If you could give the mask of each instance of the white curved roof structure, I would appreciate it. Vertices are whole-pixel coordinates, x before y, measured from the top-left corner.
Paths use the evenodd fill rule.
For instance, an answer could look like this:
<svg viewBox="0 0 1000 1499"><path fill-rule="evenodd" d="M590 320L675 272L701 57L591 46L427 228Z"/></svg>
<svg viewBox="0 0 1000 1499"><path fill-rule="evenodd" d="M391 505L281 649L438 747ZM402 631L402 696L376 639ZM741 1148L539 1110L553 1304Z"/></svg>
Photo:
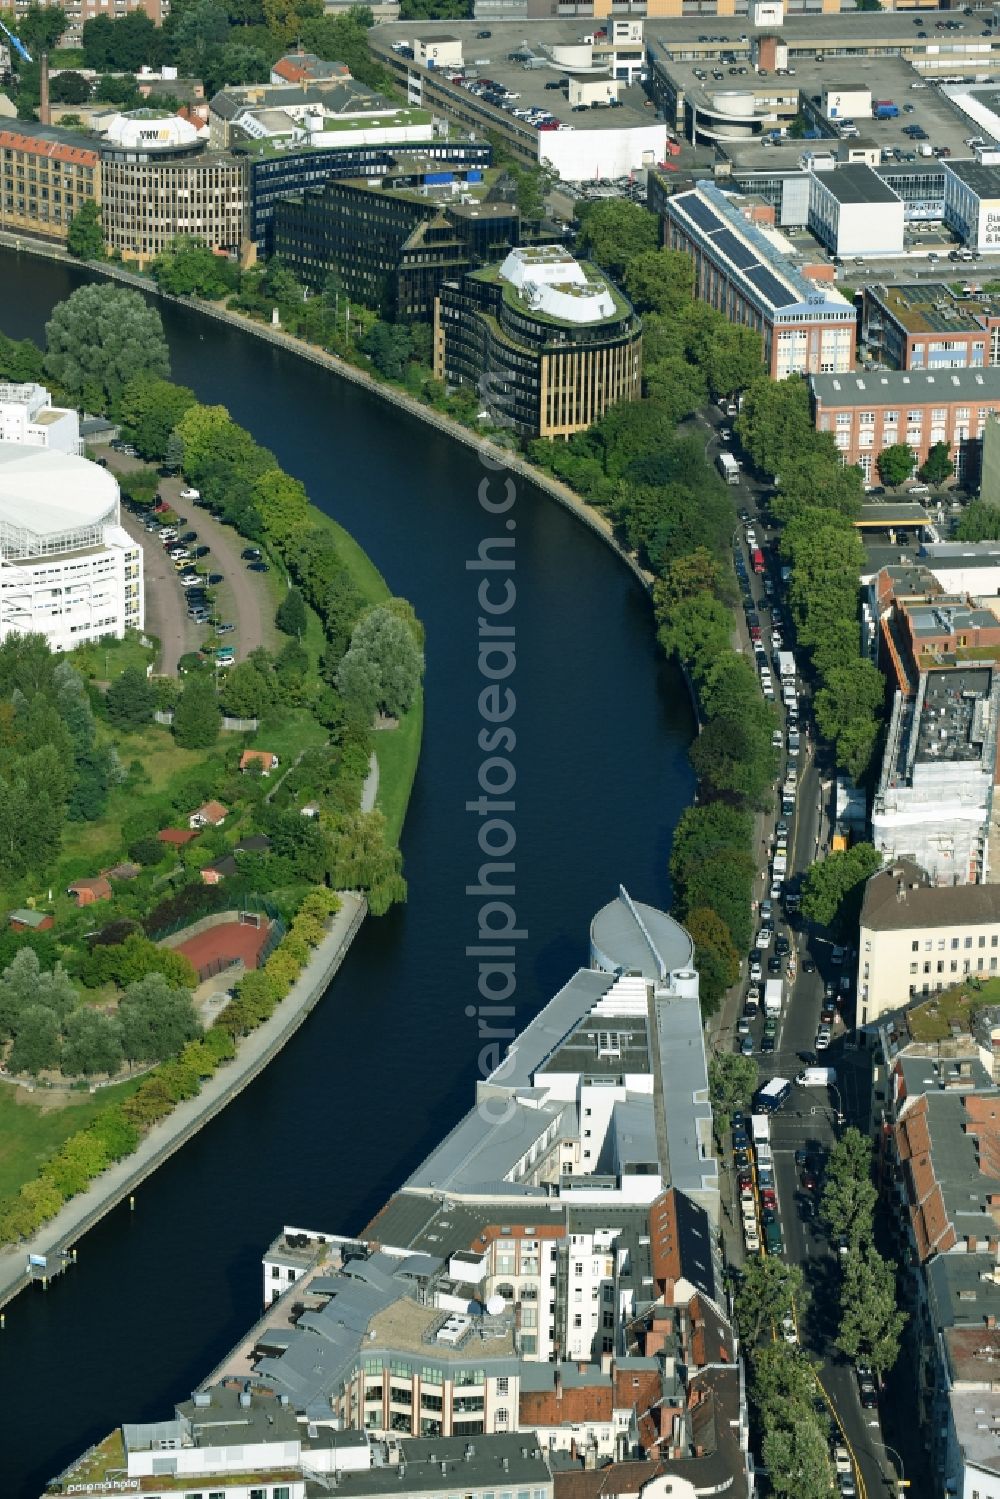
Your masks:
<svg viewBox="0 0 1000 1499"><path fill-rule="evenodd" d="M119 490L115 479L98 465L80 457L18 443L0 442L0 560L11 560L75 550L102 543L104 526L119 523Z"/></svg>
<svg viewBox="0 0 1000 1499"><path fill-rule="evenodd" d="M559 246L518 247L510 251L500 267L499 275L516 289L529 308L557 320L574 324L585 324L600 321L613 316L616 309L614 298L604 281L589 279L583 268L569 252Z"/></svg>
<svg viewBox="0 0 1000 1499"><path fill-rule="evenodd" d="M199 138L198 129L188 121L176 115L158 115L155 111L142 110L131 113L115 115L108 124L105 135L108 142L126 149L141 149L159 150L189 146L197 142Z"/></svg>

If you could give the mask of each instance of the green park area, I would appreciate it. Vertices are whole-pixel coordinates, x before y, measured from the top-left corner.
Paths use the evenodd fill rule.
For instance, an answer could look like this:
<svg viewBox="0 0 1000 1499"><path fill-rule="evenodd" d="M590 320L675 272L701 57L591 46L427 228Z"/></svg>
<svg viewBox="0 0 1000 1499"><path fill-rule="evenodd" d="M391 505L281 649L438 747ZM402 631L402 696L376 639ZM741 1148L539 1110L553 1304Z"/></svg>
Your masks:
<svg viewBox="0 0 1000 1499"><path fill-rule="evenodd" d="M131 1152L146 1130L234 1055L236 1041L272 1014L324 937L341 889L362 890L375 917L407 895L397 842L420 750L424 632L407 601L393 597L377 569L342 527L313 508L304 489L221 406L207 407L172 381L159 315L137 294L111 286L87 286L54 310L44 351L0 337L0 379L45 379L59 402L111 414L148 465L151 482L129 475L132 508L155 503L157 468L180 472L207 508L259 549L270 565L263 591L274 613L273 646L221 661L216 640L183 659L178 677L154 675L156 645L137 635L102 639L57 656L42 635L9 636L0 646L0 1067L0 1242L25 1238L114 1161ZM231 911L250 912L263 927L263 950L229 979L231 997L205 1028L199 986L218 970L165 943L204 918ZM362 811L360 793L377 750L381 791L374 810ZM230 731L226 720L257 725Z"/></svg>

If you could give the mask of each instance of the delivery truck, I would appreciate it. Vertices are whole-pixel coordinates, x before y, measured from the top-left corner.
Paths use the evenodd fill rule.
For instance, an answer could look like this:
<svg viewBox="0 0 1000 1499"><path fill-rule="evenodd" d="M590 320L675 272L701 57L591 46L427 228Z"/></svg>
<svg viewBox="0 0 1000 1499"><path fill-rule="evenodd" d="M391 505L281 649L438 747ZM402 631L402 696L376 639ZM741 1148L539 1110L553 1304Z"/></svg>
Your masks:
<svg viewBox="0 0 1000 1499"><path fill-rule="evenodd" d="M832 1067L816 1066L809 1066L797 1075L795 1081L798 1086L805 1087L825 1087L836 1086L837 1080L836 1070Z"/></svg>
<svg viewBox="0 0 1000 1499"><path fill-rule="evenodd" d="M796 673L795 661L794 656L791 652L779 650L777 656L779 674L782 679L787 679L794 680Z"/></svg>
<svg viewBox="0 0 1000 1499"><path fill-rule="evenodd" d="M873 117L877 120L885 120L897 118L899 115L899 107L892 100L875 101L873 108Z"/></svg>
<svg viewBox="0 0 1000 1499"><path fill-rule="evenodd" d="M769 1116L765 1113L753 1113L751 1117L751 1135L755 1148L761 1144L768 1144L770 1139L770 1123Z"/></svg>
<svg viewBox="0 0 1000 1499"><path fill-rule="evenodd" d="M791 1084L789 1080L782 1077L774 1077L756 1092L753 1099L753 1104L755 1112L773 1113L781 1109L791 1093Z"/></svg>
<svg viewBox="0 0 1000 1499"><path fill-rule="evenodd" d="M731 453L721 452L717 459L717 466L726 483L730 485L738 485L740 478L739 466Z"/></svg>
<svg viewBox="0 0 1000 1499"><path fill-rule="evenodd" d="M765 1015L780 1015L783 1005L783 981L779 979L768 979L765 984L764 1007Z"/></svg>

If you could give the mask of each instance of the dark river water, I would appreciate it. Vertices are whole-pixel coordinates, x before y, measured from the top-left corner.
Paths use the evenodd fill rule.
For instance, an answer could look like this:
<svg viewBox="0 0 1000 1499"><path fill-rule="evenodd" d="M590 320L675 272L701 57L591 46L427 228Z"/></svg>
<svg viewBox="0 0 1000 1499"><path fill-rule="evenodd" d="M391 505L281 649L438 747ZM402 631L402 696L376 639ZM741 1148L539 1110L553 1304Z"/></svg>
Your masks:
<svg viewBox="0 0 1000 1499"><path fill-rule="evenodd" d="M357 1232L471 1102L480 1043L465 1008L476 1001L476 968L464 950L475 938L479 903L465 893L480 866L479 819L465 804L479 795L480 731L476 574L464 566L486 536L515 535L516 663L515 811L516 911L522 929L515 996L520 1027L586 959L589 918L624 882L638 899L669 902L668 857L673 826L694 790L686 755L693 724L683 682L658 656L648 601L632 576L602 542L546 497L519 479L514 507L502 520L483 511L476 496L486 472L475 454L353 386L250 337L167 305L163 310L175 378L193 387L202 401L225 404L365 547L396 592L411 598L427 629L426 724L422 755L403 839L410 902L381 920L368 920L324 1002L261 1077L140 1189L134 1214L120 1207L81 1243L79 1265L45 1293L31 1291L10 1304L0 1342L0 1499L31 1499L73 1456L120 1421L167 1417L256 1317L261 1305L260 1254L284 1223L348 1233ZM70 268L0 250L0 331L40 339L49 310L85 278Z"/></svg>

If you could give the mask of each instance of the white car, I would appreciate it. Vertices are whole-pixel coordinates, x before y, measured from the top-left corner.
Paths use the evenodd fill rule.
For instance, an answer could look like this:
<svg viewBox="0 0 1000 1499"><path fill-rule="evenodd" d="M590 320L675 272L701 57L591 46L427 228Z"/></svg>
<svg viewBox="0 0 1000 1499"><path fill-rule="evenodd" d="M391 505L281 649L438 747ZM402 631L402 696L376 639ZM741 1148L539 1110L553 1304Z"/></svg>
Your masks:
<svg viewBox="0 0 1000 1499"><path fill-rule="evenodd" d="M831 1043L831 1031L829 1026L821 1026L817 1032L814 1043L814 1049L818 1052L827 1049Z"/></svg>
<svg viewBox="0 0 1000 1499"><path fill-rule="evenodd" d="M833 1457L835 1470L837 1474L845 1473L849 1474L853 1472L853 1465L846 1446L839 1442L834 1448Z"/></svg>
<svg viewBox="0 0 1000 1499"><path fill-rule="evenodd" d="M773 934L772 929L765 925L760 928L756 937L756 946L758 950L763 950L769 947Z"/></svg>
<svg viewBox="0 0 1000 1499"><path fill-rule="evenodd" d="M201 575L195 574L180 577L179 581L182 587L186 588L190 588L202 583L204 581Z"/></svg>
<svg viewBox="0 0 1000 1499"><path fill-rule="evenodd" d="M752 956L749 962L749 976L751 980L759 982L762 978L763 969L759 958Z"/></svg>
<svg viewBox="0 0 1000 1499"><path fill-rule="evenodd" d="M752 1228L745 1223L744 1226L744 1236L746 1249L748 1253L760 1253L760 1240L756 1227Z"/></svg>
<svg viewBox="0 0 1000 1499"><path fill-rule="evenodd" d="M200 491L192 487L187 487L181 490L180 495L180 499L195 501L200 499Z"/></svg>

